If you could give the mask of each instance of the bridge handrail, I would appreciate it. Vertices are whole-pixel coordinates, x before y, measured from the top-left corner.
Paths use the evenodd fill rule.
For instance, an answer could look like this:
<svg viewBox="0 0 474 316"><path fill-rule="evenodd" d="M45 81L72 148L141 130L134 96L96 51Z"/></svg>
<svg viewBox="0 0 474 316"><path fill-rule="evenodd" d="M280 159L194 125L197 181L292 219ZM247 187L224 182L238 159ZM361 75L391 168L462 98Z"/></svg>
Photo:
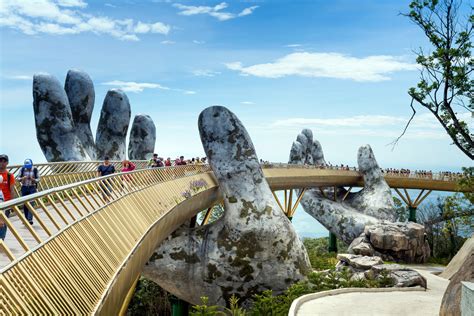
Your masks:
<svg viewBox="0 0 474 316"><path fill-rule="evenodd" d="M145 169L122 173L117 173L102 177L98 177L49 189L5 202L0 203L0 220L4 222L15 239L19 243L26 253L38 247L47 240L62 230L63 224L70 225L98 209L123 196L154 184L210 171L210 167L206 165L185 165L180 166ZM36 241L37 245L33 247L28 246L21 234L13 225L12 220L4 214L7 209L14 212ZM26 205L35 220L48 237L44 240L38 236L38 228L34 228L25 217L21 208ZM13 263L21 257L15 258L5 241L0 240L0 252L5 252ZM38 211L44 213L54 225L56 230L53 234L51 227L47 227L39 215ZM74 216L72 210L77 211L81 216ZM185 197L176 196L179 201ZM0 267L0 272L5 268ZM79 211L83 207L83 212Z"/></svg>
<svg viewBox="0 0 474 316"><path fill-rule="evenodd" d="M447 172L439 172L423 174L415 172L406 173L396 172L386 172L385 169L381 168L382 173L386 178L386 176L403 178L426 179L444 181L458 181L463 177L463 173L455 173L447 174ZM275 163L272 162L268 163L263 163L262 166L264 168L284 168L319 169L328 170L351 171L360 173L359 169L355 167L349 167L349 168L337 166L317 166L305 164L301 164Z"/></svg>
<svg viewBox="0 0 474 316"><path fill-rule="evenodd" d="M41 176L63 173L83 172L90 171L97 171L98 166L104 162L102 161L95 160L93 161L74 161L52 162L34 164L38 171ZM149 161L150 160L129 160L136 165L136 169L145 169ZM11 165L7 167L8 171L16 176L17 176L19 172L23 165ZM109 162L117 168L121 166L122 161L113 160Z"/></svg>

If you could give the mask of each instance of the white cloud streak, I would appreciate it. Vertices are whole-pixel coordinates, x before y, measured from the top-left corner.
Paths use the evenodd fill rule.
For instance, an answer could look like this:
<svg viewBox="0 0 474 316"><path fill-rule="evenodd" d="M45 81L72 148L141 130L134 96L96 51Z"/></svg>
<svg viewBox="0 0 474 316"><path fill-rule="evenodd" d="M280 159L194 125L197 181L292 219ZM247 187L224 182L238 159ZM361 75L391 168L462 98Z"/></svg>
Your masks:
<svg viewBox="0 0 474 316"><path fill-rule="evenodd" d="M241 104L248 105L254 105L255 103L251 101L242 101Z"/></svg>
<svg viewBox="0 0 474 316"><path fill-rule="evenodd" d="M104 85L113 86L127 92L134 92L136 93L141 92L145 89L153 89L170 90L170 88L161 85L156 83L141 83L130 81L132 82L127 82L118 80L114 80L112 81L101 83Z"/></svg>
<svg viewBox="0 0 474 316"><path fill-rule="evenodd" d="M6 78L8 79L17 80L31 80L31 81L33 80L33 76L31 75L15 75L11 76L7 76Z"/></svg>
<svg viewBox="0 0 474 316"><path fill-rule="evenodd" d="M180 92L186 95L193 95L197 93L196 91L180 89L178 88L173 88L167 87L157 83L138 82L130 81L112 80L114 81L103 82L102 85L112 86L113 88L117 88L122 90L126 92L130 92L137 93L142 92L146 89L157 89L162 90L175 91Z"/></svg>
<svg viewBox="0 0 474 316"><path fill-rule="evenodd" d="M192 72L194 76L205 77L213 77L220 74L221 73L216 71L205 69L197 69L199 70L195 70Z"/></svg>
<svg viewBox="0 0 474 316"><path fill-rule="evenodd" d="M248 76L254 76L266 78L279 78L289 76L316 77L342 79L347 79L362 82L366 81L373 82L388 80L390 79L389 74L399 71L411 71L417 69L417 65L405 62L399 57L380 55L371 56L360 58L350 56L338 53L320 53L299 52L289 54L273 62L260 64L244 67L241 62L233 62L225 64L229 70L239 71L241 75Z"/></svg>
<svg viewBox="0 0 474 316"><path fill-rule="evenodd" d="M161 22L147 23L130 19L125 19L121 20L110 18L106 16L95 16L84 12L83 9L87 7L87 3L81 0L42 0L26 1L2 0L0 3L0 26L15 29L27 35L45 34L58 35L77 34L87 32L108 35L121 40L130 41L139 41L138 34L161 34L165 35L170 32L171 26Z"/></svg>
<svg viewBox="0 0 474 316"><path fill-rule="evenodd" d="M358 115L358 116L334 118L290 118L282 120L278 120L270 124L270 128L288 129L295 130L293 129L311 128L315 132L320 134L341 135L354 135L393 138L399 137L404 127L410 118L401 116L373 115ZM448 138L444 130L430 113L416 114L405 136L409 138L443 139ZM458 114L459 119L465 121L472 129L473 121L469 112Z"/></svg>
<svg viewBox="0 0 474 316"><path fill-rule="evenodd" d="M228 3L223 2L214 6L193 6L185 5L178 3L173 4L174 7L180 10L179 14L185 16L199 15L206 14L215 18L220 21L224 21L233 19L239 17L247 16L252 14L259 6L254 6L248 7L244 9L239 13L233 13L221 11L228 8Z"/></svg>

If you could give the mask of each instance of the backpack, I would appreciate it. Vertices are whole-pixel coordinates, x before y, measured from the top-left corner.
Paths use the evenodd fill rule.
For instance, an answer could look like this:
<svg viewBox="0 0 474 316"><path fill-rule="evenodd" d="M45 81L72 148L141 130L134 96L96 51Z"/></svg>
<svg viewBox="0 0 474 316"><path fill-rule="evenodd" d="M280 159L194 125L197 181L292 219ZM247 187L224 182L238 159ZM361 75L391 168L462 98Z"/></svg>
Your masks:
<svg viewBox="0 0 474 316"><path fill-rule="evenodd" d="M38 179L38 171L36 167L34 167L33 170L34 178L37 179ZM23 166L20 170L20 177L23 177L24 176L24 172L25 168ZM8 185L10 188L10 178L8 175ZM35 183L35 186L37 186L37 183Z"/></svg>

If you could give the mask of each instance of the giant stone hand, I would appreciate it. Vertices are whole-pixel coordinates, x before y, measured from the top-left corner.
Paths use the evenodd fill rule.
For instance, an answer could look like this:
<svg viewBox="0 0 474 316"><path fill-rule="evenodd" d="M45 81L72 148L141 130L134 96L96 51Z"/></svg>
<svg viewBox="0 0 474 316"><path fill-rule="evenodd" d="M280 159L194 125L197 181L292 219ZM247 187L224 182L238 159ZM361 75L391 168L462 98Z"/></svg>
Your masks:
<svg viewBox="0 0 474 316"><path fill-rule="evenodd" d="M301 204L304 210L316 219L331 232L347 244L351 244L351 248L354 252L366 255L370 255L377 251L386 259L413 262L422 262L428 258L429 252L424 235L424 226L413 223L404 223L396 222L396 214L390 188L386 182L380 169L370 146L366 145L359 148L357 159L360 172L364 180L364 188L357 193L348 193L343 187L337 188L334 195L334 188L327 188L322 191L318 189L308 189L301 200ZM291 164L306 164L320 166L326 166L321 145L317 140L313 140L312 130L304 129L297 137L291 148L289 162ZM336 195L336 201L329 198Z"/></svg>
<svg viewBox="0 0 474 316"><path fill-rule="evenodd" d="M194 228L181 227L174 235L159 246L144 270L144 275L157 283L166 290L191 303L198 304L201 296L208 296L210 304L225 304L233 293L245 304L253 294L269 289L277 293L284 291L290 284L304 278L310 267L306 251L290 222L277 205L262 171L252 142L244 126L234 114L224 107L214 106L204 110L199 117L199 129L202 143L213 171L219 183L224 199L225 212L222 218L211 224Z"/></svg>
<svg viewBox="0 0 474 316"><path fill-rule="evenodd" d="M64 88L56 78L48 74L35 74L33 80L33 103L37 136L41 148L48 162L63 161L78 161L94 159L103 159L105 155L115 160L122 160L126 158L126 149L125 142L129 124L131 112L129 100L123 91L114 89L110 90L105 97L97 130L96 140L94 144L90 123L94 106L95 94L93 83L87 73L77 70L70 70L67 75ZM129 159L145 159L153 152L156 136L156 131L153 122L149 116L139 114L135 117L132 131L142 131L131 133L129 148ZM142 142L142 135L146 135L146 141Z"/></svg>

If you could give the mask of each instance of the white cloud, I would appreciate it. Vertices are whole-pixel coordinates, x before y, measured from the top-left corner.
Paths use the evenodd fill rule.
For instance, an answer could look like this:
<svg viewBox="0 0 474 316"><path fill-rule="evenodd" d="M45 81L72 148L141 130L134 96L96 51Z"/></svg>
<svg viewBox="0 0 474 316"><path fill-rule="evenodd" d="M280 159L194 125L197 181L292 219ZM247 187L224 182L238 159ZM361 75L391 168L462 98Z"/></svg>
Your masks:
<svg viewBox="0 0 474 316"><path fill-rule="evenodd" d="M196 91L167 87L156 83L138 82L130 81L112 80L114 81L103 82L102 85L112 86L114 88L118 88L126 92L130 92L137 93L142 92L146 89L156 89L181 92L186 95L193 95L197 93Z"/></svg>
<svg viewBox="0 0 474 316"><path fill-rule="evenodd" d="M285 45L285 47L294 48L300 47L304 45L300 44L287 44L289 45Z"/></svg>
<svg viewBox="0 0 474 316"><path fill-rule="evenodd" d="M256 104L254 102L250 101L244 101L242 102L241 103L241 104L250 105Z"/></svg>
<svg viewBox="0 0 474 316"><path fill-rule="evenodd" d="M167 45L171 45L176 43L174 41L166 40L165 41L161 41L161 44Z"/></svg>
<svg viewBox="0 0 474 316"><path fill-rule="evenodd" d="M16 80L31 80L31 81L33 80L33 76L31 75L14 75L12 76L8 76L5 78Z"/></svg>
<svg viewBox="0 0 474 316"><path fill-rule="evenodd" d="M193 40L193 43L196 44L200 45L201 44L205 44L205 41Z"/></svg>
<svg viewBox="0 0 474 316"><path fill-rule="evenodd" d="M304 128L312 128L316 133L334 135L352 135L382 137L394 139L400 135L405 125L408 121L410 117L379 115L358 115L358 116L331 118L290 118L273 122L269 128L273 128L297 130ZM444 139L448 137L443 129L440 125L433 117L431 113L416 114L406 134L406 138L431 139ZM471 128L473 122L469 112L458 114L459 119L464 120Z"/></svg>
<svg viewBox="0 0 474 316"><path fill-rule="evenodd" d="M134 92L136 93L141 92L145 89L153 89L170 90L170 88L161 85L156 83L146 83L128 82L117 80L113 80L115 81L111 81L102 83L104 85L112 86L116 88L119 88L124 91L129 92Z"/></svg>
<svg viewBox="0 0 474 316"><path fill-rule="evenodd" d="M106 3L103 5L109 7L113 8L117 8L118 7L110 3Z"/></svg>
<svg viewBox="0 0 474 316"><path fill-rule="evenodd" d="M193 73L194 76L209 77L213 77L220 74L221 73L216 71L204 69L197 69L199 70L194 70Z"/></svg>
<svg viewBox="0 0 474 316"><path fill-rule="evenodd" d="M253 6L246 8L239 13L238 15L239 17L246 16L252 14L254 10L258 8L260 6Z"/></svg>
<svg viewBox="0 0 474 316"><path fill-rule="evenodd" d="M179 15L189 16L202 14L206 14L216 18L220 21L224 21L240 17L246 16L252 14L254 10L258 8L258 6L253 6L243 9L239 14L221 11L228 8L228 4L224 2L218 4L213 7L209 6L193 6L185 5L178 3L173 4L173 6L180 10Z"/></svg>
<svg viewBox="0 0 474 316"><path fill-rule="evenodd" d="M0 26L6 27L18 30L27 35L44 34L62 35L89 32L109 35L122 40L131 41L139 41L137 34L153 33L166 35L170 32L171 26L160 22L148 23L131 19L118 20L104 16L96 16L88 14L81 10L88 6L83 0L44 0L26 1L2 0L0 3Z"/></svg>
<svg viewBox="0 0 474 316"><path fill-rule="evenodd" d="M81 0L58 0L57 3L59 6L68 7L80 7L82 8L87 7L87 3Z"/></svg>
<svg viewBox="0 0 474 316"><path fill-rule="evenodd" d="M287 76L320 77L342 79L348 79L358 81L370 81L374 82L378 81L389 80L388 74L398 71L409 71L417 69L417 65L405 62L399 57L383 55L378 55L359 58L337 53L319 53L297 52L285 56L273 62L244 67L241 62L236 62L226 63L227 69L238 71L245 76L251 75L259 77L270 78L279 78Z"/></svg>

